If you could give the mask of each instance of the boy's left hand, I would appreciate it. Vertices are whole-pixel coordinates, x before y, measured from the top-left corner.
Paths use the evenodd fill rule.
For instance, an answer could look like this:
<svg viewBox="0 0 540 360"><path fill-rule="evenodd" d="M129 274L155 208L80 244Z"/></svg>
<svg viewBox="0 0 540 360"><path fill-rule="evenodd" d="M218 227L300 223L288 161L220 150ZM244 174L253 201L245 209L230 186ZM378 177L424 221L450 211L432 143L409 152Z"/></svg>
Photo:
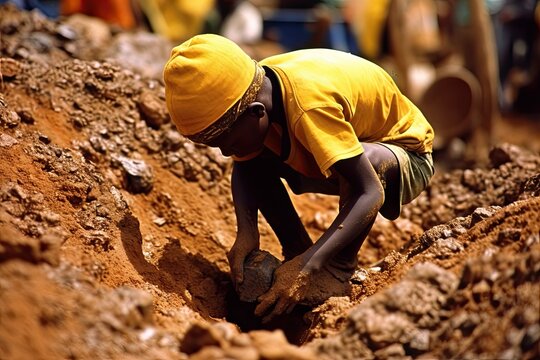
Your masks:
<svg viewBox="0 0 540 360"><path fill-rule="evenodd" d="M284 313L290 313L296 304L305 298L309 285L311 274L303 270L304 263L299 255L293 259L283 264L276 269L274 283L268 292L258 298L260 302L255 311L255 315L260 316L264 314L271 306L275 304L273 310L263 318L263 322L267 322L277 315Z"/></svg>

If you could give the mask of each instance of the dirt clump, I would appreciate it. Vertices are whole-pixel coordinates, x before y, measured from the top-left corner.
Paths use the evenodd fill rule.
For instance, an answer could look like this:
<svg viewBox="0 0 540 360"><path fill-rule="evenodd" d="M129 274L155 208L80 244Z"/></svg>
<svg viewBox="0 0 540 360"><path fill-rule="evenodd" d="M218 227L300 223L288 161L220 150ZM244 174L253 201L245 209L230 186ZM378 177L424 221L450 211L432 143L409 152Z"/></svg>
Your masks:
<svg viewBox="0 0 540 360"><path fill-rule="evenodd" d="M437 172L427 190L412 203L404 206L402 217L392 222L379 217L359 254L359 266L350 282L347 296L331 297L318 306L302 307L270 324L262 324L232 289L226 254L234 241L236 227L229 189L230 161L214 149L193 144L179 134L167 116L161 79L102 57L105 44L124 34L103 25L91 36L85 29L93 19L69 17L51 21L34 12L22 12L10 5L0 7L0 66L0 353L3 357L14 358L246 359L469 358L537 358L540 354L540 316L540 155L508 143L493 147L487 167ZM311 194L292 197L313 240L326 228L337 212L337 198ZM266 223L261 219L261 249L281 261L281 248Z"/></svg>

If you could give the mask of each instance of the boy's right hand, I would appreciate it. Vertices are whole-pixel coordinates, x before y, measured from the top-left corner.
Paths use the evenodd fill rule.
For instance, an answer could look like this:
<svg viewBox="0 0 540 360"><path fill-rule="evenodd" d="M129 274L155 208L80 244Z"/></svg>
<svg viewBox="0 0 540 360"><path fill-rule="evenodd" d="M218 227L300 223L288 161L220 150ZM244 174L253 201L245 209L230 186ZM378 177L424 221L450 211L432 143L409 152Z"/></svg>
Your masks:
<svg viewBox="0 0 540 360"><path fill-rule="evenodd" d="M250 252L259 248L259 241L258 236L252 235L243 234L238 233L237 237L235 242L230 250L227 255L228 260L231 271L231 275L236 291L239 285L243 282L243 275L244 263L246 258Z"/></svg>

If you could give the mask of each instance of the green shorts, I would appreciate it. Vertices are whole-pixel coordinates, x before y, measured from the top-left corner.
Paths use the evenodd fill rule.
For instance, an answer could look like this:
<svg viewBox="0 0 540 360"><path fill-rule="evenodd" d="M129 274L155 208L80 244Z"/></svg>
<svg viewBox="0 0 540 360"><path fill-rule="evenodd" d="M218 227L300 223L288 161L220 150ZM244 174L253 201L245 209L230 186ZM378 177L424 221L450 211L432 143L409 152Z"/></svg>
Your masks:
<svg viewBox="0 0 540 360"><path fill-rule="evenodd" d="M401 210L401 205L409 203L417 197L427 186L434 173L434 165L431 153L417 153L409 151L395 145L384 143L378 143L388 148L397 158L400 169L401 178L400 181L400 208Z"/></svg>

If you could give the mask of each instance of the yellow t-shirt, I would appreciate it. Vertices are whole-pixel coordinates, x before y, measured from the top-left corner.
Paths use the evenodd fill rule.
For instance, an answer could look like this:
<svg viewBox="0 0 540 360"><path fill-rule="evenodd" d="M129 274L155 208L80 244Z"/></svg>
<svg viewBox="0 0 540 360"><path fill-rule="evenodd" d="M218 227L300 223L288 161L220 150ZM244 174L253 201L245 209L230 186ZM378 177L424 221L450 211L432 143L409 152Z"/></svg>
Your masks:
<svg viewBox="0 0 540 360"><path fill-rule="evenodd" d="M289 156L285 162L304 175L312 177L331 176L330 167L340 160L353 157L363 153L363 148L360 142L383 142L397 145L411 151L423 153L432 151L433 129L418 108L402 94L388 73L372 62L345 52L327 49L308 49L277 55L263 60L259 63L273 70L280 80L291 145ZM276 127L272 127L265 141L267 147L279 154L280 135Z"/></svg>

